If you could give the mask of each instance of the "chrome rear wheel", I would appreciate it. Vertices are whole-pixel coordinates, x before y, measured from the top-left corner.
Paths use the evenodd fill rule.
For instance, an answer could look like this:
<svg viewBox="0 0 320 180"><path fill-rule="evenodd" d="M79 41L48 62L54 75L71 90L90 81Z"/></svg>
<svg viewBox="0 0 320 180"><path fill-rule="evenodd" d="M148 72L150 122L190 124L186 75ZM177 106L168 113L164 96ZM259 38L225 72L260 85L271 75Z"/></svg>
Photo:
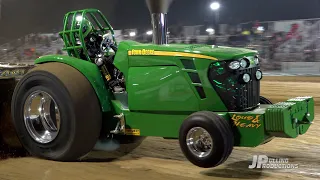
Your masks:
<svg viewBox="0 0 320 180"><path fill-rule="evenodd" d="M33 92L28 96L24 106L24 123L26 128L30 135L37 143L46 144L51 142L55 140L58 135L60 128L61 119L60 118L60 112L58 106L52 96L46 92L38 90L38 91Z"/></svg>

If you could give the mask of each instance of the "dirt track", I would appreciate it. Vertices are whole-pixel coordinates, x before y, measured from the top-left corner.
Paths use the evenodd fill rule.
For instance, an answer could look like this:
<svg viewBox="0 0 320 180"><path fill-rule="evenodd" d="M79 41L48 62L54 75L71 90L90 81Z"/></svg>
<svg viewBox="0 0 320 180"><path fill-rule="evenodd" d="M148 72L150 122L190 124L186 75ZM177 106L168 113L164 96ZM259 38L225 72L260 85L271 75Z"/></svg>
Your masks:
<svg viewBox="0 0 320 180"><path fill-rule="evenodd" d="M85 162L71 163L64 163L41 160L29 157L4 159L0 163L0 179L11 180L74 180L98 180L102 179L123 180L151 180L170 179L174 180L187 179L199 179L203 180L212 179L314 179L320 179L320 143L319 133L320 110L316 106L316 117L315 122L310 129L307 134L296 139L274 139L269 143L256 148L235 148L231 156L224 165L213 169L203 169L195 167L186 160L181 153L177 141L173 140L165 140L161 138L147 138L142 145L130 154L117 160L111 161L107 159L107 155L102 153L91 156L101 158ZM320 78L296 78L292 77L283 79L279 77L268 77L263 80L262 89L262 95L271 98L274 102L278 101L285 100L291 97L309 95L314 96L318 106L320 106L320 95L317 94L320 89ZM274 169L252 170L248 169L248 165L251 163L252 155L261 155L262 153L270 157L289 158L289 163L299 163L299 169L278 170Z"/></svg>

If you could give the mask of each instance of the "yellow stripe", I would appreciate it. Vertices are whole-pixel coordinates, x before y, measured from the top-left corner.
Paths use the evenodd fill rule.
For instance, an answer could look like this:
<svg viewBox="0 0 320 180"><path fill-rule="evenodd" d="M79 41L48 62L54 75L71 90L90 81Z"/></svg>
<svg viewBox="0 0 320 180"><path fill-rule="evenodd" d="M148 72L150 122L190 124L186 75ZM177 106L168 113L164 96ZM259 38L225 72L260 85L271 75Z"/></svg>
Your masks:
<svg viewBox="0 0 320 180"><path fill-rule="evenodd" d="M184 57L199 58L203 59L218 60L218 59L213 57L204 55L191 53L179 52L162 51L153 51L153 53L151 54L147 54L149 55L166 56L171 56ZM132 51L128 51L128 55L131 56L140 56L138 55L144 56L144 54L132 54Z"/></svg>

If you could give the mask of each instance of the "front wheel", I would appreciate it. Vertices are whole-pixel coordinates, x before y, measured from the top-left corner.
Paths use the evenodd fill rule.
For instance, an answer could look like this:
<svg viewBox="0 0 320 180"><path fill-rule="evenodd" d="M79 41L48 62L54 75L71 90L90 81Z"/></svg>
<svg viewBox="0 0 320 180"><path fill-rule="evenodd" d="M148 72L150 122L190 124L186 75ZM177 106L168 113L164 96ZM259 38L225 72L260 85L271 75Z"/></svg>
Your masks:
<svg viewBox="0 0 320 180"><path fill-rule="evenodd" d="M226 161L226 160L230 155L233 149L234 139L232 131L229 123L222 117L212 112L204 111L200 111L202 112L197 112L189 116L183 123L180 129L179 137L179 141L181 149L184 154L189 161L195 165L200 167L207 168L214 167L219 165Z"/></svg>
<svg viewBox="0 0 320 180"><path fill-rule="evenodd" d="M78 71L70 66L60 63L49 63L42 64L33 69L19 81L15 89L12 100L12 111L13 123L20 141L26 150L32 155L43 158L60 161L74 161L85 155L92 150L99 137L102 123L102 114L100 108L98 99L89 81Z"/></svg>

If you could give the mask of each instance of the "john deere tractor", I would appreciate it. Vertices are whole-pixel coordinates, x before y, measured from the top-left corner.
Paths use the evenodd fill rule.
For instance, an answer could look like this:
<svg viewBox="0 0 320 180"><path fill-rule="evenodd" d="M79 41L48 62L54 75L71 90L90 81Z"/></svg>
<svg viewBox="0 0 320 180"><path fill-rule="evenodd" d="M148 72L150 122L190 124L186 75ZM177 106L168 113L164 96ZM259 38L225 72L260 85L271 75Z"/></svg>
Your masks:
<svg viewBox="0 0 320 180"><path fill-rule="evenodd" d="M35 62L36 66L23 76L15 88L12 100L12 115L13 123L21 143L26 150L35 156L58 161L71 161L78 160L94 149L109 150L105 146L111 139L123 143L139 143L144 137L151 136L179 140L181 150L190 162L197 166L205 168L214 167L223 163L230 155L234 146L255 147L270 141L273 137L295 138L307 131L314 118L314 101L312 97L298 97L274 104L266 98L260 96L260 82L263 77L257 51L246 49L196 44L167 44L167 11L171 2L170 0L146 0L152 18L153 44L143 44L133 41L116 42L113 29L103 14L97 9L88 9L69 12L64 16L64 26L60 34L64 42L64 49L69 55L49 55L38 58Z"/></svg>

